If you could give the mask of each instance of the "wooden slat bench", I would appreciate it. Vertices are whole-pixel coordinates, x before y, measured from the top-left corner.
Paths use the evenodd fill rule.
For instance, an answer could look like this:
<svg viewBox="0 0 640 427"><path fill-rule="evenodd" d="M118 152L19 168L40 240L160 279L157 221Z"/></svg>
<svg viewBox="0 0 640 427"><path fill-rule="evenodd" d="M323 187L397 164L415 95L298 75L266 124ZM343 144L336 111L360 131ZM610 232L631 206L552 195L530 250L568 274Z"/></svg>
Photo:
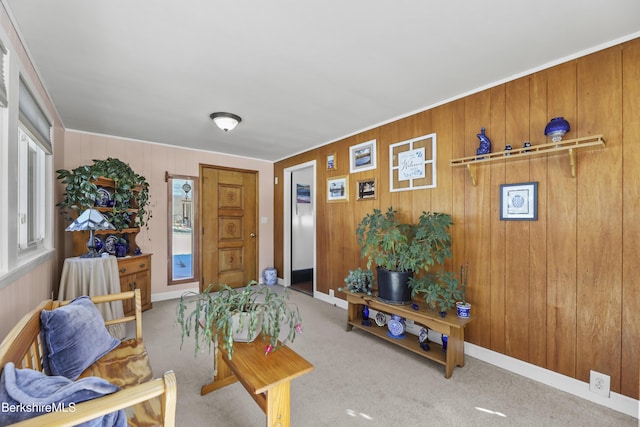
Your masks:
<svg viewBox="0 0 640 427"><path fill-rule="evenodd" d="M74 411L48 413L13 425L22 427L33 426L62 427L76 425L124 408L129 426L158 426L173 427L175 422L177 387L174 371L165 372L162 378L153 379L147 354L142 337L142 315L140 290L135 291L92 297L91 300L96 304L120 300L134 300L135 314L105 322L106 325L135 322L135 338L125 340L83 372L79 377L98 376L118 386L122 389L112 394L77 404ZM13 362L17 368L27 368L42 371L43 348L41 339L40 314L43 310L53 310L70 302L45 300L33 310L25 315L0 344L0 367L4 368L7 362Z"/></svg>

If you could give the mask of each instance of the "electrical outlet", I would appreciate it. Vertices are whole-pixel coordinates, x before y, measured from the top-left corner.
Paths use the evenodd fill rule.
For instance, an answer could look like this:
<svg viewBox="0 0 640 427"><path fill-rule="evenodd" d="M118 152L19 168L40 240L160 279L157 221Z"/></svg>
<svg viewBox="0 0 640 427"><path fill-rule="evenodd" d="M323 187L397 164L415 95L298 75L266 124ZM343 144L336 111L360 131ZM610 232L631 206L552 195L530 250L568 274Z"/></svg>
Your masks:
<svg viewBox="0 0 640 427"><path fill-rule="evenodd" d="M590 391L605 397L610 397L610 376L591 370L590 373Z"/></svg>
<svg viewBox="0 0 640 427"><path fill-rule="evenodd" d="M334 291L333 289L329 289L329 295L332 299L334 296Z"/></svg>

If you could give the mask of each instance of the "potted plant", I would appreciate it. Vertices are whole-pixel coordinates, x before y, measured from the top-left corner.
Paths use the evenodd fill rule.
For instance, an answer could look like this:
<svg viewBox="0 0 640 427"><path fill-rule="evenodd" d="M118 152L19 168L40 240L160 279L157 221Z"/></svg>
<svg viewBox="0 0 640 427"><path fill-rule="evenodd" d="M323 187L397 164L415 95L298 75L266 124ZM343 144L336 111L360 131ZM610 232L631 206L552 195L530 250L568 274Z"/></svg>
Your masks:
<svg viewBox="0 0 640 427"><path fill-rule="evenodd" d="M302 333L301 318L297 306L288 302L288 290L281 294L254 281L250 281L244 288L233 288L227 285L210 285L202 292L187 292L182 295L177 307L177 322L181 327L183 344L186 337L194 336L196 355L199 351L201 343L205 343L210 347L212 341L216 346L220 340L232 359L234 341L253 341L262 332L263 340L269 340L265 350L266 354L278 349L278 338L283 327L288 325L289 331L283 344L289 341L293 342L297 333Z"/></svg>
<svg viewBox="0 0 640 427"><path fill-rule="evenodd" d="M348 291L354 293L365 293L368 295L372 295L374 281L373 272L370 270L365 270L358 268L355 270L350 270L348 276L344 280L347 286L338 288L339 291L344 292Z"/></svg>
<svg viewBox="0 0 640 427"><path fill-rule="evenodd" d="M464 264L466 265L461 266L459 275L460 289L460 293L461 301L456 302L457 313L458 317L465 318L470 317L471 304L467 302L466 297L466 290L468 278L468 263Z"/></svg>
<svg viewBox="0 0 640 427"><path fill-rule="evenodd" d="M96 183L100 177L113 180L113 198L112 209L109 213L109 219L116 229L120 231L131 226L138 227L146 224L151 214L146 209L149 198L149 184L144 177L134 172L130 166L118 159L111 158L104 160L93 160L93 164L80 166L72 170L61 169L56 171L57 177L65 186L63 200L56 204L69 221L74 220L69 211L83 211L95 205L97 200L101 200L100 188ZM135 207L130 205L132 200L137 211L134 225L130 224L131 215L129 211Z"/></svg>
<svg viewBox="0 0 640 427"><path fill-rule="evenodd" d="M412 278L409 284L413 297L419 294L423 295L430 311L439 309L439 312L442 317L446 316L448 311L455 306L456 302L460 300L460 292L458 286L458 281L451 272L440 271L436 272L429 272L416 279Z"/></svg>
<svg viewBox="0 0 640 427"><path fill-rule="evenodd" d="M357 227L356 233L361 250L361 256L368 258L367 267L369 269L374 262L377 266L378 297L385 302L393 304L405 304L411 302L411 293L408 286L409 279L418 274L428 272L434 265L438 266L444 264L445 260L451 256L451 237L449 228L453 223L450 215L436 212L422 212L416 224L402 223L396 210L390 206L386 212L376 209L364 217Z"/></svg>

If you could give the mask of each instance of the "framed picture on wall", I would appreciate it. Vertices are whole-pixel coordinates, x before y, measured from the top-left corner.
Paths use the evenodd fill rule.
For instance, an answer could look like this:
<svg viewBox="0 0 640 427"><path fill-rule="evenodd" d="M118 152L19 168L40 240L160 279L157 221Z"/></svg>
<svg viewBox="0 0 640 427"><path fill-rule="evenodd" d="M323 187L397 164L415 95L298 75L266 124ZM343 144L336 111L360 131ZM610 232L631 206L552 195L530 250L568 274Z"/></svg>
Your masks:
<svg viewBox="0 0 640 427"><path fill-rule="evenodd" d="M538 182L526 182L528 183L510 184L504 184L500 185L500 220L537 220L537 194Z"/></svg>
<svg viewBox="0 0 640 427"><path fill-rule="evenodd" d="M330 153L332 154L327 155L326 160L326 169L329 170L335 170L336 168L336 154L334 153Z"/></svg>
<svg viewBox="0 0 640 427"><path fill-rule="evenodd" d="M340 177L327 178L327 201L330 202L344 201L348 201L349 176L340 176Z"/></svg>
<svg viewBox="0 0 640 427"><path fill-rule="evenodd" d="M375 169L376 167L376 139L352 146L349 148L350 156L350 173L358 172Z"/></svg>
<svg viewBox="0 0 640 427"><path fill-rule="evenodd" d="M376 178L371 178L373 179L369 179L357 181L357 200L367 200L376 198Z"/></svg>

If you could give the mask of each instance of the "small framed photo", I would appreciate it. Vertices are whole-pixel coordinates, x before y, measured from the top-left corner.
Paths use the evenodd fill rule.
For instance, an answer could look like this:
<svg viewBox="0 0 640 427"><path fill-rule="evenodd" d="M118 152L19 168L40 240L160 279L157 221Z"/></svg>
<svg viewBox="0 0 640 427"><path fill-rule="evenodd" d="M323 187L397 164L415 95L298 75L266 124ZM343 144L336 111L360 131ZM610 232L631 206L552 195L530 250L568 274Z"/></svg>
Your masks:
<svg viewBox="0 0 640 427"><path fill-rule="evenodd" d="M500 220L537 220L537 196L538 182L526 182L528 183L510 184L504 184L500 185Z"/></svg>
<svg viewBox="0 0 640 427"><path fill-rule="evenodd" d="M376 180L374 177L373 179L369 179L357 181L357 200L367 200L376 198Z"/></svg>
<svg viewBox="0 0 640 427"><path fill-rule="evenodd" d="M350 173L358 172L375 169L376 167L376 139L352 146L349 148L350 156Z"/></svg>
<svg viewBox="0 0 640 427"><path fill-rule="evenodd" d="M332 154L328 154L326 158L326 169L329 170L335 170L336 168L336 154L334 153L330 153Z"/></svg>
<svg viewBox="0 0 640 427"><path fill-rule="evenodd" d="M327 202L348 201L349 176L340 176L340 177L327 178Z"/></svg>

